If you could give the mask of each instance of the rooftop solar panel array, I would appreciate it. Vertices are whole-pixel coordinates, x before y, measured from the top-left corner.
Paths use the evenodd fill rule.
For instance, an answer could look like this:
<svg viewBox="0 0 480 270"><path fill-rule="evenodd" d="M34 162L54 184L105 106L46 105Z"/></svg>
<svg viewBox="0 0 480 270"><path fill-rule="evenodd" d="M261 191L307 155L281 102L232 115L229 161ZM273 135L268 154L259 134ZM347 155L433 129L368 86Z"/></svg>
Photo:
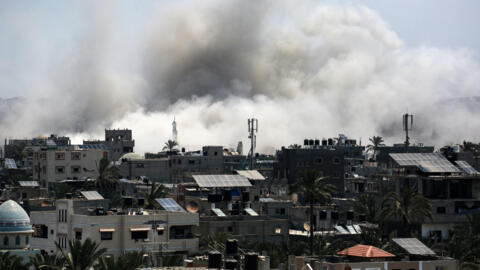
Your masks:
<svg viewBox="0 0 480 270"><path fill-rule="evenodd" d="M248 179L244 176L240 175L193 175L194 180L195 180L199 187L248 187L252 186Z"/></svg>
<svg viewBox="0 0 480 270"><path fill-rule="evenodd" d="M273 202L276 201L272 198L259 198L259 201L262 202Z"/></svg>
<svg viewBox="0 0 480 270"><path fill-rule="evenodd" d="M215 215L220 217L224 217L226 216L221 210L221 209L216 208L212 208L212 210L215 214Z"/></svg>
<svg viewBox="0 0 480 270"><path fill-rule="evenodd" d="M468 174L472 175L476 174L480 174L476 169L471 166L468 162L464 161L456 161L457 166L463 171Z"/></svg>
<svg viewBox="0 0 480 270"><path fill-rule="evenodd" d="M461 171L453 164L449 161L442 155L438 153L398 153L396 154L389 154L393 159L399 166L415 166L424 172L433 173L460 173Z"/></svg>
<svg viewBox="0 0 480 270"><path fill-rule="evenodd" d="M102 195L101 195L96 191L81 191L80 193L88 200L102 200L104 199Z"/></svg>
<svg viewBox="0 0 480 270"><path fill-rule="evenodd" d="M17 169L17 166L14 159L6 158L5 159L5 167L8 169Z"/></svg>
<svg viewBox="0 0 480 270"><path fill-rule="evenodd" d="M39 185L40 184L36 181L19 181L19 185L23 187L38 187Z"/></svg>
<svg viewBox="0 0 480 270"><path fill-rule="evenodd" d="M155 200L167 211L170 212L186 212L174 199L170 198L160 198L158 199Z"/></svg>
<svg viewBox="0 0 480 270"><path fill-rule="evenodd" d="M433 251L420 241L418 239L414 238L393 238L392 240L397 244L408 252L408 253L416 255L435 255L435 252Z"/></svg>
<svg viewBox="0 0 480 270"><path fill-rule="evenodd" d="M342 234L351 234L341 226L338 225L334 227L336 230Z"/></svg>
<svg viewBox="0 0 480 270"><path fill-rule="evenodd" d="M260 173L256 170L236 170L236 172L240 175L242 175L246 177L251 180L265 180L265 177Z"/></svg>
<svg viewBox="0 0 480 270"><path fill-rule="evenodd" d="M246 208L244 209L247 214L251 216L259 216L258 213L257 213L251 208Z"/></svg>

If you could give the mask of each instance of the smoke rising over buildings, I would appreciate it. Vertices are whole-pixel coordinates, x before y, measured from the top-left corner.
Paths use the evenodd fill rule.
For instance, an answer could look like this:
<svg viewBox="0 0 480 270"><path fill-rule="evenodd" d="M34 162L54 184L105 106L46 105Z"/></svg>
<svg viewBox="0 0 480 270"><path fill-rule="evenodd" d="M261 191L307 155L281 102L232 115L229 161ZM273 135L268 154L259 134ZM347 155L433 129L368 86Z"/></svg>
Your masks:
<svg viewBox="0 0 480 270"><path fill-rule="evenodd" d="M0 126L4 136L23 136L51 132L59 134L101 136L105 127L133 129L138 152L159 150L171 134L171 120L175 114L180 130L179 140L188 147L209 144L221 144L232 147L247 136L246 119L252 116L259 119L258 146L259 151L270 151L281 146L301 141L305 137L329 137L341 132L364 140L376 134L386 137L387 142L400 142L402 134L401 115L407 111L415 115L413 142L428 142L440 145L465 139L479 141L480 95L480 63L477 54L467 49L449 49L430 47L407 47L402 40L375 11L361 6L331 6L309 1L297 7L293 2L202 1L174 4L153 10L151 17L142 20L140 29L129 32L115 15L115 1L102 7L82 5L86 23L84 30L75 35L76 44L66 48L49 47L48 37L41 37L40 48L34 52L40 58L48 57L48 68L35 69L35 78L18 83L26 90L18 95L28 98L1 105ZM35 28L34 21L16 25L12 31ZM30 39L39 35L26 33L25 44L27 50L34 46ZM0 83L10 79L0 73Z"/></svg>

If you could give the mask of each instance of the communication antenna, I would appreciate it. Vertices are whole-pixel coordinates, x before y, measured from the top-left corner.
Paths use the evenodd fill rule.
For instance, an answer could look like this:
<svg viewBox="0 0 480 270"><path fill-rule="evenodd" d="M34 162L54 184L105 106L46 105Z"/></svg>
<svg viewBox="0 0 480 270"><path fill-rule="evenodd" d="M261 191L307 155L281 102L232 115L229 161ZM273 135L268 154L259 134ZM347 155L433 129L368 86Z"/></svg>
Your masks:
<svg viewBox="0 0 480 270"><path fill-rule="evenodd" d="M251 142L250 153L249 151L250 159L250 170L252 170L254 166L254 159L256 143L256 135L255 135L258 131L258 119L252 118L250 119L248 119L248 124L249 138Z"/></svg>
<svg viewBox="0 0 480 270"><path fill-rule="evenodd" d="M409 131L412 131L413 125L413 114L409 114L407 113L403 115L403 129L405 132L405 146L408 150L408 148L410 144L409 139L410 139L409 135Z"/></svg>

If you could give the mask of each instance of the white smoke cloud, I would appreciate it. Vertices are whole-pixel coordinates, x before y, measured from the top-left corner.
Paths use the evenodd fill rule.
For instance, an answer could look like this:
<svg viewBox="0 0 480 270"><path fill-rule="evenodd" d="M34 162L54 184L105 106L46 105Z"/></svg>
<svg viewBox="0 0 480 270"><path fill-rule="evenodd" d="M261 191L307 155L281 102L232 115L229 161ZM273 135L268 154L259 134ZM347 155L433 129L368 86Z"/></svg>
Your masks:
<svg viewBox="0 0 480 270"><path fill-rule="evenodd" d="M141 35L141 44L133 54L135 61L117 61L125 52L116 45L118 40L103 33L119 31L111 24L83 38L86 45L73 48L74 61L58 65L60 80L53 84L49 97L42 102L30 102L37 113L15 111L19 116L10 121L3 119L0 125L10 128L20 121L27 124L17 131L35 134L43 130L87 136L101 136L104 127L133 128L137 152L158 151L171 136L171 123L175 114L178 124L180 144L191 149L210 144L234 147L239 140L247 141L247 117L259 118L258 149L269 153L283 145L299 143L305 138L323 138L342 133L365 142L373 135L383 135L389 143L400 142L402 136L401 115L407 111L415 115L413 138L416 142L440 145L466 139L479 141L480 99L470 98L479 95L480 67L477 55L468 49L447 49L428 47L408 48L375 11L361 6L330 6L312 2L298 7L289 2L203 1L199 3L177 4L157 10L156 17L145 21ZM58 93L68 93L59 98ZM129 65L128 69L119 66Z"/></svg>

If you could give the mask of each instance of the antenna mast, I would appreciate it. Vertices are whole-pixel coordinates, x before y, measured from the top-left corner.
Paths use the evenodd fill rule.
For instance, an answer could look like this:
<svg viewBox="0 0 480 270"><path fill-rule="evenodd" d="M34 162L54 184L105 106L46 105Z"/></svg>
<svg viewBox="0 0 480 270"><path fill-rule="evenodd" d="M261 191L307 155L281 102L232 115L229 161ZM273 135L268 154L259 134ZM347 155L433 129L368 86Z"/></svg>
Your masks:
<svg viewBox="0 0 480 270"><path fill-rule="evenodd" d="M256 143L256 135L255 135L258 131L258 119L252 118L250 119L248 119L248 124L249 138L251 142L250 153L249 151L250 159L250 168L248 169L253 169L254 165L254 159Z"/></svg>
<svg viewBox="0 0 480 270"><path fill-rule="evenodd" d="M409 135L409 131L412 131L413 123L413 115L407 113L403 115L403 129L405 132L405 146L407 150L410 144L409 138L410 139Z"/></svg>

